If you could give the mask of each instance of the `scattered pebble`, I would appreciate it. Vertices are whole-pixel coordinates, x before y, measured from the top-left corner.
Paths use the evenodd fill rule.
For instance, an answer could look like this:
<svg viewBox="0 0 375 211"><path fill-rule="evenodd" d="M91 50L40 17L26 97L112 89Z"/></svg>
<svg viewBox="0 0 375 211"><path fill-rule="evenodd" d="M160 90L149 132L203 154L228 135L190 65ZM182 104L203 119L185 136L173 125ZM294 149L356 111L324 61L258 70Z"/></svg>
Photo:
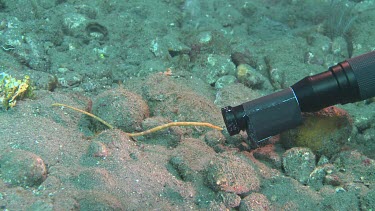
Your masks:
<svg viewBox="0 0 375 211"><path fill-rule="evenodd" d="M94 157L99 157L103 158L107 157L109 153L107 148L106 145L98 141L92 141L89 147L88 151L88 155Z"/></svg>

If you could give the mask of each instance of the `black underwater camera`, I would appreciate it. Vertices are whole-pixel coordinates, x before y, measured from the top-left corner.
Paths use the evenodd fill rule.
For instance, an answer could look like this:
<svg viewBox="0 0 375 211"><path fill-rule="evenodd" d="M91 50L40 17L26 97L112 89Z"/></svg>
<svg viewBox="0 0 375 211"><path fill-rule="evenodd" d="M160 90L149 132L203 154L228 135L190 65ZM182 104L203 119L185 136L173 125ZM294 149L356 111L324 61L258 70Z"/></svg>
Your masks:
<svg viewBox="0 0 375 211"><path fill-rule="evenodd" d="M226 127L230 135L238 134L242 130L247 132L248 138L253 145L257 146L263 141L274 135L302 124L302 112L313 112L332 105L351 103L367 99L375 96L375 51L367 53L344 61L331 67L326 71L313 76L306 77L290 87L272 94L250 101L234 107L228 106L221 109Z"/></svg>

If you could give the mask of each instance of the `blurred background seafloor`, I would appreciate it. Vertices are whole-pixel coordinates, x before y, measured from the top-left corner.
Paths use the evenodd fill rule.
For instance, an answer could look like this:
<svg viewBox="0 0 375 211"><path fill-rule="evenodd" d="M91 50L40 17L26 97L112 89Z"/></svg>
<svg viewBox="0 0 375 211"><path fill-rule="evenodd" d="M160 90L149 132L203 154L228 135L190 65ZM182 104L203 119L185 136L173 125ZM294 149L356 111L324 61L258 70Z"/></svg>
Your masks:
<svg viewBox="0 0 375 211"><path fill-rule="evenodd" d="M305 121L302 126L271 138L269 144L257 149L250 149L245 133L230 137L227 132L198 127L174 127L144 136L132 138L123 132L136 132L173 121L196 121L207 122L224 127L219 108L229 105L234 106L287 87L306 76L318 73L343 60L375 49L375 0L157 0L0 0L0 210L371 210L375 208L375 99L328 108L316 113L304 114ZM62 107L51 107L56 102L70 105L98 115L117 129L109 129L97 121L78 112Z"/></svg>

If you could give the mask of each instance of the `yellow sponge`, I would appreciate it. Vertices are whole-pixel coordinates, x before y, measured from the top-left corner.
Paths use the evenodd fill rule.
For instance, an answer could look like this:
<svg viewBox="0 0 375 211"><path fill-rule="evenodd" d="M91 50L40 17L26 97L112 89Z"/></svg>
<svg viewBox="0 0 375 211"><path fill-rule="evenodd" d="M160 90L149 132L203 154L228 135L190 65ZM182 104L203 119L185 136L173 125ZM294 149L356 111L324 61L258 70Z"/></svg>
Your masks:
<svg viewBox="0 0 375 211"><path fill-rule="evenodd" d="M8 109L15 106L18 99L21 99L27 97L31 97L32 95L32 88L30 85L30 78L29 76L25 76L23 80L18 80L14 78L10 75L6 73L2 72L1 74L0 72L0 101L2 105L3 108Z"/></svg>

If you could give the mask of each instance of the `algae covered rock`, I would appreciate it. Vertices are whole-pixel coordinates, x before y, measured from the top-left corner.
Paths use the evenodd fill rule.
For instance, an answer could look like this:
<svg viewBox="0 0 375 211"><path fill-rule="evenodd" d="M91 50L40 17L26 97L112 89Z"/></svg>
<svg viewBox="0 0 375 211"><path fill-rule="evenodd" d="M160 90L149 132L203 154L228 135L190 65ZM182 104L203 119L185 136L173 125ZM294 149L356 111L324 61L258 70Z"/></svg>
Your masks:
<svg viewBox="0 0 375 211"><path fill-rule="evenodd" d="M352 129L352 121L347 112L342 109L333 106L314 113L304 113L304 120L302 125L294 129L285 132L281 134L281 141L284 147L288 148L295 147L306 147L310 149L319 156L323 155L330 157L339 152L346 144L350 136Z"/></svg>

